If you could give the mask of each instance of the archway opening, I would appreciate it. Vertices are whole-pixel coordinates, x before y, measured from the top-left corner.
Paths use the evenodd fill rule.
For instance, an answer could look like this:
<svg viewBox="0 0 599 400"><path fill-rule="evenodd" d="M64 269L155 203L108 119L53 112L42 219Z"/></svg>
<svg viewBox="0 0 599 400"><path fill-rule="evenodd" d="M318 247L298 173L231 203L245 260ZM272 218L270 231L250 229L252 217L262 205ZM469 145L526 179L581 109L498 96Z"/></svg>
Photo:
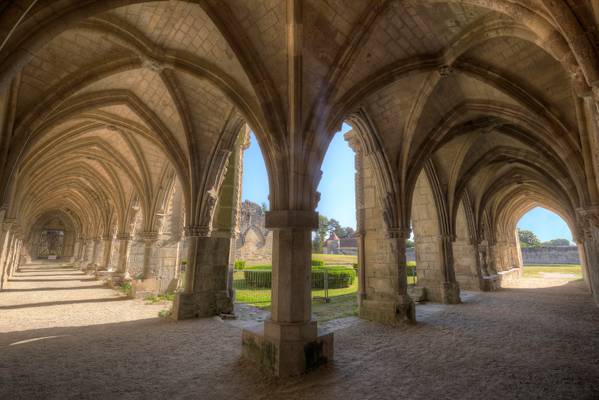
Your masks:
<svg viewBox="0 0 599 400"><path fill-rule="evenodd" d="M523 276L530 278L577 280L583 277L582 265L579 249L573 239L572 231L564 219L558 214L540 206L532 208L519 218L517 225L517 233L520 252L519 256L523 269Z"/></svg>
<svg viewBox="0 0 599 400"><path fill-rule="evenodd" d="M312 234L312 308L314 318L319 322L357 314L358 306L360 250L363 246L363 236L359 235L364 221L359 221L364 202L362 175L360 169L359 139L357 133L349 123L345 121L339 131L334 134L328 146L321 165L322 176L317 189L320 194L320 198L317 208L319 215L319 229Z"/></svg>
<svg viewBox="0 0 599 400"><path fill-rule="evenodd" d="M253 131L247 130L240 135L241 153L239 157L238 170L236 175L233 204L235 209L234 213L233 274L233 285L235 292L236 313L241 320L247 318L259 321L265 319L272 302L272 259L273 233L266 228L266 213L269 209L269 185L268 172L260 145Z"/></svg>

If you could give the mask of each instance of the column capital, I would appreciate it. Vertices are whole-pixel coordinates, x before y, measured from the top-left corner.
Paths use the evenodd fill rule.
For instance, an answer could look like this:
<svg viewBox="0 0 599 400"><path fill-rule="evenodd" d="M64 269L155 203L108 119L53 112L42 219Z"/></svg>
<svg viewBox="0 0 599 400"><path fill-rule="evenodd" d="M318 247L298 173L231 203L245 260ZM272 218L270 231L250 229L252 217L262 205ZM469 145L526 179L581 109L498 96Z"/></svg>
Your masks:
<svg viewBox="0 0 599 400"><path fill-rule="evenodd" d="M103 235L101 236L101 240L105 241L109 241L113 240L113 236L108 234L109 235Z"/></svg>
<svg viewBox="0 0 599 400"><path fill-rule="evenodd" d="M6 231L10 230L12 228L16 225L16 218L4 218L4 220L2 224L2 229Z"/></svg>
<svg viewBox="0 0 599 400"><path fill-rule="evenodd" d="M147 243L150 242L150 243L154 242L158 240L158 233L154 231L142 231L144 232L140 232L139 235L142 240Z"/></svg>
<svg viewBox="0 0 599 400"><path fill-rule="evenodd" d="M128 232L121 232L116 235L117 240L122 240L120 241L127 240L131 240L131 234Z"/></svg>
<svg viewBox="0 0 599 400"><path fill-rule="evenodd" d="M309 210L274 210L265 212L265 227L269 229L302 229L311 230L318 229L319 225L319 216L317 212Z"/></svg>
<svg viewBox="0 0 599 400"><path fill-rule="evenodd" d="M401 239L406 240L410 238L411 230L410 228L409 228L390 227L392 228L387 228L386 233L386 238L391 239Z"/></svg>
<svg viewBox="0 0 599 400"><path fill-rule="evenodd" d="M594 205L592 206L576 208L576 212L581 228L581 230L586 232L592 228L599 228L599 205Z"/></svg>
<svg viewBox="0 0 599 400"><path fill-rule="evenodd" d="M187 237L209 237L211 233L211 228L208 226L197 225L194 225L190 226L185 226L184 230L186 238Z"/></svg>

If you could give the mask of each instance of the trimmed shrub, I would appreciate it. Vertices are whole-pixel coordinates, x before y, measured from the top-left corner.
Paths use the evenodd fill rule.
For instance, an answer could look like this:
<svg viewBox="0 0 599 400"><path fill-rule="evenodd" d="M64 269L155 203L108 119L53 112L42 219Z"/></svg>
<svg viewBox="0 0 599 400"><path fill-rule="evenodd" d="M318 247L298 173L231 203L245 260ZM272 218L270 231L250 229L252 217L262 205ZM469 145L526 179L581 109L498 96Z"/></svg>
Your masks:
<svg viewBox="0 0 599 400"><path fill-rule="evenodd" d="M352 268L357 271L359 269L359 265L356 263L352 263Z"/></svg>
<svg viewBox="0 0 599 400"><path fill-rule="evenodd" d="M312 267L312 289L324 289L324 284L325 270L328 278L328 289L346 288L351 286L354 282L356 278L356 271L351 268L343 266L332 266L328 267ZM269 265L264 265L260 266L254 266L246 268L243 272L246 286L253 289L270 289L272 286L272 267Z"/></svg>
<svg viewBox="0 0 599 400"><path fill-rule="evenodd" d="M408 264L407 267L407 276L415 276L416 274L416 265L412 265Z"/></svg>
<svg viewBox="0 0 599 400"><path fill-rule="evenodd" d="M311 262L312 267L323 267L325 266L325 262L322 260L316 259L312 259Z"/></svg>
<svg viewBox="0 0 599 400"><path fill-rule="evenodd" d="M239 270L243 270L245 268L246 262L245 260L236 260L234 264L234 269Z"/></svg>
<svg viewBox="0 0 599 400"><path fill-rule="evenodd" d="M354 269L341 266L335 266L337 267L315 268L312 269L312 289L324 289L325 270L329 289L349 288L354 282L356 277L356 272Z"/></svg>

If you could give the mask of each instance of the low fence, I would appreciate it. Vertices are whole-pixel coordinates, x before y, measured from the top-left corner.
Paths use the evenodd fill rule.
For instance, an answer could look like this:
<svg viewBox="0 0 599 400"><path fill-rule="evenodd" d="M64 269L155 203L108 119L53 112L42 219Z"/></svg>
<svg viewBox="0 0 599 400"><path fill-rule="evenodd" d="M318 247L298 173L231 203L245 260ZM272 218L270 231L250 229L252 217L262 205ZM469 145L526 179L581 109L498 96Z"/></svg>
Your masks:
<svg viewBox="0 0 599 400"><path fill-rule="evenodd" d="M234 288L236 291L236 302L240 303L255 304L259 306L264 306L271 302L272 276L272 271L268 270L248 270L242 271L236 270L234 273ZM332 297L349 294L357 292L357 279L355 274L340 273L337 271L331 271L325 270L312 271L311 282L312 289L311 291L313 301L330 302Z"/></svg>

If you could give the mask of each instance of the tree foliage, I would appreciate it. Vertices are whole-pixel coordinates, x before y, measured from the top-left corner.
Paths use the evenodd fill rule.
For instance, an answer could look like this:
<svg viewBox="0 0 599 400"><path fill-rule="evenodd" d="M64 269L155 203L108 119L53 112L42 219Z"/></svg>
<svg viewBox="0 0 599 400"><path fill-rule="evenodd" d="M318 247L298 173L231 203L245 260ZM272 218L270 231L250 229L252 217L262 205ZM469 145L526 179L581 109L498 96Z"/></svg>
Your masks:
<svg viewBox="0 0 599 400"><path fill-rule="evenodd" d="M314 253L321 253L328 235L329 235L333 232L341 239L354 237L356 233L352 227L344 227L335 219L330 219L323 215L319 215L319 226L316 235L313 239L312 245Z"/></svg>
<svg viewBox="0 0 599 400"><path fill-rule="evenodd" d="M528 230L518 230L519 239L521 247L538 247L542 244L541 243L539 239L532 231Z"/></svg>
<svg viewBox="0 0 599 400"><path fill-rule="evenodd" d="M567 239L561 238L557 238L541 243L545 246L557 247L561 247L570 246L571 244L569 240Z"/></svg>

